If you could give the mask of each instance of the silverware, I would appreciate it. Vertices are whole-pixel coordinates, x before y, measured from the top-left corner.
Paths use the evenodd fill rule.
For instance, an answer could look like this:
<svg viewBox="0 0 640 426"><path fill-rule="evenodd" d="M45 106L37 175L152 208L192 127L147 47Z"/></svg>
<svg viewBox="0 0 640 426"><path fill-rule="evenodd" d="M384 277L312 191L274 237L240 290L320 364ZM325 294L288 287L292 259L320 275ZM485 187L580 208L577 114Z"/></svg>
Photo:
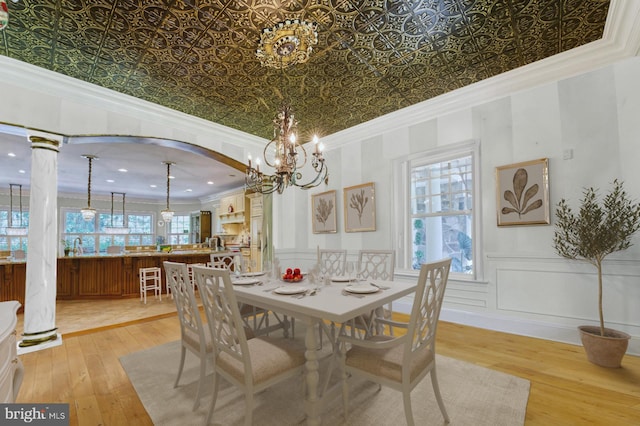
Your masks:
<svg viewBox="0 0 640 426"><path fill-rule="evenodd" d="M362 294L352 293L345 290L343 290L342 293L342 295L349 296L351 296L359 298L363 298L365 296Z"/></svg>
<svg viewBox="0 0 640 426"><path fill-rule="evenodd" d="M381 286L373 282L369 282L369 284L380 289L381 290L386 290L391 288L387 286Z"/></svg>
<svg viewBox="0 0 640 426"><path fill-rule="evenodd" d="M293 295L294 298L301 299L305 297L309 294L309 291L306 291L300 294Z"/></svg>

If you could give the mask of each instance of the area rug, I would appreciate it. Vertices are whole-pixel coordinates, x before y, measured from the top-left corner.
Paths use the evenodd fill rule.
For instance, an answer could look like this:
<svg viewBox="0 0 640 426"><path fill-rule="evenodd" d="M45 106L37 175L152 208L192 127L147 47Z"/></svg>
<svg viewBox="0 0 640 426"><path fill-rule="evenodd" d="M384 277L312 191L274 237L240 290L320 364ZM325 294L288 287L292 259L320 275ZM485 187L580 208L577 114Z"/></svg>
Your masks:
<svg viewBox="0 0 640 426"><path fill-rule="evenodd" d="M497 426L523 425L530 386L529 381L451 358L437 356L438 378L443 399L451 420L450 425ZM179 342L176 341L121 357L120 361L150 417L155 425L180 426L202 425L209 407L212 391L212 374L207 377L204 395L197 410L192 411L197 385L199 363L195 356L187 352L184 372L177 388L173 388L179 360ZM350 410L348 420L344 420L341 397L332 399L322 417L322 425L385 426L406 425L401 393L384 387L380 390L372 382L358 381L350 384ZM261 392L255 397L254 424L281 426L305 424L303 405L304 393L300 377L296 377ZM211 425L242 425L244 421L245 403L243 394L222 380ZM415 425L445 425L435 399L429 375L411 392Z"/></svg>

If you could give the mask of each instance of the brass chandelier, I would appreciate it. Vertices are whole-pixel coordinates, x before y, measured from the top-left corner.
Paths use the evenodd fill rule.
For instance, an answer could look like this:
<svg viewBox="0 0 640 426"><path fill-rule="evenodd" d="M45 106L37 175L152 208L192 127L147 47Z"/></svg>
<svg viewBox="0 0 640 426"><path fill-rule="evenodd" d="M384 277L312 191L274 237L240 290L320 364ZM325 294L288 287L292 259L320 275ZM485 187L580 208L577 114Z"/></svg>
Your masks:
<svg viewBox="0 0 640 426"><path fill-rule="evenodd" d="M316 176L306 183L302 183L302 169L308 161L307 150L298 142L297 123L292 109L285 97L281 106L273 120L274 138L266 144L263 153L265 164L275 169L271 176L260 171L260 157L256 158L254 164L249 154L245 178L246 188L252 191L265 194L277 192L282 193L287 186L297 186L303 189L313 188L323 182L328 183L328 169L322 154L323 146L318 140L317 135L313 137L314 150L311 154L311 164ZM307 62L313 46L317 43L316 24L295 19L281 22L272 27L263 30L259 47L256 53L262 65L282 70L299 63Z"/></svg>

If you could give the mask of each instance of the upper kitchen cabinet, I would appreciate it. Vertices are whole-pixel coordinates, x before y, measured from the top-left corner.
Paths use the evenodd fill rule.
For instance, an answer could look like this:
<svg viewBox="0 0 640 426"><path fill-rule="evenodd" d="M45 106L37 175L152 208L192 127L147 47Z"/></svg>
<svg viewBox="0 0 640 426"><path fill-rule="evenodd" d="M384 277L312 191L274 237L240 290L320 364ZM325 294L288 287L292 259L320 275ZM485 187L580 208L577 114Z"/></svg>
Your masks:
<svg viewBox="0 0 640 426"><path fill-rule="evenodd" d="M244 191L239 193L231 194L221 199L219 215L221 225L235 223L246 223L245 214L245 206L246 204Z"/></svg>

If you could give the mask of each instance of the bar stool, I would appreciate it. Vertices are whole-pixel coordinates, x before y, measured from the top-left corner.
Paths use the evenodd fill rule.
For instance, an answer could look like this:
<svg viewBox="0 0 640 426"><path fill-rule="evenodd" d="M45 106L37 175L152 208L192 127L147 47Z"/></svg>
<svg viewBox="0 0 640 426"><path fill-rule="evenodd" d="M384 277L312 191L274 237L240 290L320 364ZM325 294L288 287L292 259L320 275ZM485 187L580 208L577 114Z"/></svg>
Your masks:
<svg viewBox="0 0 640 426"><path fill-rule="evenodd" d="M149 267L145 268L139 268L140 290L140 297L146 305L147 293L148 290L154 290L155 297L159 298L161 302L162 285L161 274L161 267Z"/></svg>

